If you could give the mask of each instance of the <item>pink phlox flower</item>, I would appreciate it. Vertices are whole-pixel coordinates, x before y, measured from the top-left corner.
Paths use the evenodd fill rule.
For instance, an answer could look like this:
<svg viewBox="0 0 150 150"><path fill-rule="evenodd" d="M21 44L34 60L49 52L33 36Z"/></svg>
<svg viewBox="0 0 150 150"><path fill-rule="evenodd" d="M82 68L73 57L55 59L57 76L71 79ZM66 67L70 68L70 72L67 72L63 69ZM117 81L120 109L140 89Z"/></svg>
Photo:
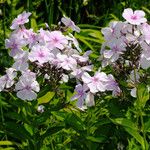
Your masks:
<svg viewBox="0 0 150 150"><path fill-rule="evenodd" d="M16 37L19 37L19 39L24 39L28 31L28 29L26 29L24 25L20 27L19 27L15 30L13 31L13 35L14 33Z"/></svg>
<svg viewBox="0 0 150 150"><path fill-rule="evenodd" d="M51 32L47 32L47 36L46 34L45 39L47 43L49 48L52 49L57 48L61 50L64 49L65 45L69 44L68 43L68 40L66 38L62 33L63 32L57 31L53 31Z"/></svg>
<svg viewBox="0 0 150 150"><path fill-rule="evenodd" d="M64 55L59 53L58 55L57 53L57 59L59 59L61 67L66 70L73 70L77 67L77 63L75 59L70 56Z"/></svg>
<svg viewBox="0 0 150 150"><path fill-rule="evenodd" d="M104 50L103 53L104 58L108 59L112 62L115 62L119 57L121 53L122 55L124 50L125 52L126 48L126 44L121 40L119 39L115 39L109 43L108 44L109 48L110 46L110 50Z"/></svg>
<svg viewBox="0 0 150 150"><path fill-rule="evenodd" d="M114 77L112 76L114 75L109 74L108 76L107 74L108 80L106 84L106 88L108 91L112 91L113 93L112 94L113 96L117 96L120 95L121 90L120 89L117 82L116 82Z"/></svg>
<svg viewBox="0 0 150 150"><path fill-rule="evenodd" d="M86 106L90 107L95 106L94 95L93 93L89 92L88 92L86 96L85 101Z"/></svg>
<svg viewBox="0 0 150 150"><path fill-rule="evenodd" d="M18 15L17 18L14 19L10 28L13 29L17 29L20 25L24 25L24 24L29 22L29 21L28 17L32 14L29 12L24 11L23 13Z"/></svg>
<svg viewBox="0 0 150 150"><path fill-rule="evenodd" d="M134 11L130 8L126 8L128 9L125 9L122 15L124 19L127 19L125 20L131 24L136 25L141 25L139 24L144 23L148 20L147 19L143 17L145 17L145 12L141 10L137 10L133 12Z"/></svg>
<svg viewBox="0 0 150 150"><path fill-rule="evenodd" d="M46 38L49 31L43 30L43 28L41 28L38 32L38 40L40 44L45 45L46 43L46 39L48 38Z"/></svg>
<svg viewBox="0 0 150 150"><path fill-rule="evenodd" d="M47 62L50 61L53 56L53 54L51 53L47 47L39 45L35 45L34 47L33 45L31 52L29 54L29 60L32 62L37 61L39 65L43 65L42 64Z"/></svg>
<svg viewBox="0 0 150 150"><path fill-rule="evenodd" d="M22 47L26 46L26 44L25 40L21 39L18 39L20 38L15 35L11 35L10 38L5 40L5 46L6 48L10 48L11 50L9 54L10 56L15 57L15 56L20 54L23 53L22 48Z"/></svg>
<svg viewBox="0 0 150 150"><path fill-rule="evenodd" d="M17 90L17 97L23 100L29 100L29 101L33 100L37 98L37 96L36 92L39 92L40 88L38 82L31 77L32 78L25 78L29 76L28 75L26 76L27 75L23 76L22 76L16 84L15 87L16 92Z"/></svg>
<svg viewBox="0 0 150 150"><path fill-rule="evenodd" d="M14 80L17 75L17 72L16 74L15 69L11 68L10 68L6 70L6 75L0 77L0 91L2 91L6 86L6 88L10 88L14 83L15 81Z"/></svg>
<svg viewBox="0 0 150 150"><path fill-rule="evenodd" d="M21 73L23 74L18 78L21 80L23 80L25 77L25 79L29 79L30 81L33 80L33 81L36 80L36 75L33 71L32 73L29 69L27 70Z"/></svg>
<svg viewBox="0 0 150 150"><path fill-rule="evenodd" d="M73 57L79 61L80 62L87 62L89 59L89 55L93 52L90 50L88 51L87 51L82 55L84 56L81 56L77 54L73 54L72 57Z"/></svg>
<svg viewBox="0 0 150 150"><path fill-rule="evenodd" d="M150 60L150 47L147 43L143 42L140 44L143 50L142 53L147 60Z"/></svg>
<svg viewBox="0 0 150 150"><path fill-rule="evenodd" d="M68 36L65 37L69 40L67 41L71 41L74 46L78 51L79 52L81 53L82 51L79 46L79 44L76 38L70 33L69 32Z"/></svg>
<svg viewBox="0 0 150 150"><path fill-rule="evenodd" d="M139 65L140 63L141 68L146 69L148 69L150 66L150 59L147 59L145 55L143 54L141 54L140 60Z"/></svg>
<svg viewBox="0 0 150 150"><path fill-rule="evenodd" d="M142 27L141 31L142 29L143 40L147 42L147 44L150 44L150 25L146 23L145 22L142 26Z"/></svg>
<svg viewBox="0 0 150 150"><path fill-rule="evenodd" d="M28 52L27 51L23 51L23 53L18 56L19 57L14 58L15 62L12 67L13 68L14 68L19 71L24 71L28 69L29 65L27 61L28 61Z"/></svg>
<svg viewBox="0 0 150 150"><path fill-rule="evenodd" d="M80 32L80 28L77 26L75 24L70 18L66 17L62 17L61 20L62 23L67 27L71 28L73 31Z"/></svg>
<svg viewBox="0 0 150 150"><path fill-rule="evenodd" d="M119 38L121 35L121 31L124 25L123 22L113 21L114 22L110 22L109 27L102 28L102 30L101 31L104 36L105 40L108 41L113 39L114 38Z"/></svg>
<svg viewBox="0 0 150 150"><path fill-rule="evenodd" d="M29 44L29 48L30 48L36 44L37 44L38 40L38 36L34 31L33 33L33 29L29 29L31 30L27 30L25 36L25 38L28 44Z"/></svg>
<svg viewBox="0 0 150 150"><path fill-rule="evenodd" d="M77 86L76 84L75 91L76 94L70 99L72 100L76 100L77 99L78 100L76 104L78 106L76 107L82 108L84 105L84 103L87 93L86 93L88 89L89 88L85 85L78 84Z"/></svg>
<svg viewBox="0 0 150 150"><path fill-rule="evenodd" d="M96 72L94 76L92 77L86 72L82 75L82 79L85 84L87 84L87 85L89 88L91 93L96 93L100 91L100 92L104 92L106 89L106 83L108 80L108 79L107 75L103 72Z"/></svg>
<svg viewBox="0 0 150 150"><path fill-rule="evenodd" d="M74 70L73 71L72 73L71 71L71 75L76 78L78 79L82 79L81 78L84 72L91 71L92 71L93 67L93 65L87 65L89 66L85 66L77 68Z"/></svg>

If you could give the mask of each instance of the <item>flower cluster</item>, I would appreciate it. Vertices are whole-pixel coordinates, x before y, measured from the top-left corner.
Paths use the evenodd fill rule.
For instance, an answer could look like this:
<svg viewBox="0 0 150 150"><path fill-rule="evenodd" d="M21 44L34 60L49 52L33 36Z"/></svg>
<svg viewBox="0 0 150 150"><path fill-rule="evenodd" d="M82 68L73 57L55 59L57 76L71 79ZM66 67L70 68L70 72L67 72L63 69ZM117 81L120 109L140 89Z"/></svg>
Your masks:
<svg viewBox="0 0 150 150"><path fill-rule="evenodd" d="M55 88L55 86L61 83L66 82L70 79L74 79L77 83L75 90L75 95L70 99L74 100L77 99L77 106L80 108L84 108L85 105L89 106L93 106L95 104L94 97L98 92L112 91L113 96L119 95L120 89L112 74L108 74L108 75L103 72L99 71L95 72L94 75L92 71L93 66L88 58L91 53L91 49L83 53L79 46L78 42L74 36L70 33L65 31L70 27L73 31L80 32L80 28L76 26L70 18L64 17L61 20L62 27L59 25L56 29L52 30L42 28L36 32L33 31L33 29L27 29L24 24L29 22L28 17L32 14L28 12L23 12L12 22L11 29L13 30L9 38L5 40L5 44L6 48L10 50L9 55L14 58L14 63L11 68L6 70L6 75L0 77L0 91L5 91L9 90L17 92L17 97L21 99L30 101L36 99L37 99L37 94L40 90L41 86L44 86L48 84ZM109 45L112 46L112 56L118 58L119 54L113 52L120 48L120 54L124 50L125 52L125 44L118 47L117 43L113 45L110 42ZM105 56L110 55L105 51L104 50ZM42 78L42 82L37 81ZM117 60L116 58L113 60ZM92 76L89 74L93 74Z"/></svg>
<svg viewBox="0 0 150 150"><path fill-rule="evenodd" d="M133 80L132 74L137 75L134 74L138 74L139 69L148 69L150 66L150 26L147 22L144 11L140 10L133 11L131 8L126 8L128 9L125 9L122 15L125 20L124 22L120 21L115 21L110 23L108 27L102 29L102 33L103 33L105 39L105 43L103 43L101 50L101 55L100 59L102 60L102 67L105 67L109 65L113 66L114 69L117 73L118 77L123 75L125 80L126 78L128 83L130 80L133 86L135 92L136 91L136 84L137 84L140 77L140 76ZM136 94L131 91L131 95L135 97Z"/></svg>

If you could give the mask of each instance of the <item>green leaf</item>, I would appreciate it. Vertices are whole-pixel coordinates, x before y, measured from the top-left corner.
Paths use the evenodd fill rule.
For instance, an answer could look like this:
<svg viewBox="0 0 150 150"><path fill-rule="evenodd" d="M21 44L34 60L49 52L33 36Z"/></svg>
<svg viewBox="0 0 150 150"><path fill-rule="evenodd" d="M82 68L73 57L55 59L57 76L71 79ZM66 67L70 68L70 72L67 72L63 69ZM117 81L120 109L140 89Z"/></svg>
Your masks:
<svg viewBox="0 0 150 150"><path fill-rule="evenodd" d="M0 141L0 146L5 145L14 145L14 143L10 141Z"/></svg>
<svg viewBox="0 0 150 150"><path fill-rule="evenodd" d="M67 115L65 120L66 126L71 127L75 130L78 131L84 130L85 126L83 122L80 117L79 117L75 114L72 113Z"/></svg>
<svg viewBox="0 0 150 150"><path fill-rule="evenodd" d="M115 123L121 125L124 127L127 127L132 129L133 130L138 130L138 128L135 123L134 124L131 120L124 118L118 118L114 119L110 119Z"/></svg>
<svg viewBox="0 0 150 150"><path fill-rule="evenodd" d="M103 136L99 137L88 136L85 138L93 142L102 143L106 140L106 137Z"/></svg>
<svg viewBox="0 0 150 150"><path fill-rule="evenodd" d="M143 137L136 131L130 128L126 127L125 130L132 136L141 144L143 150L144 148L145 150L145 145Z"/></svg>
<svg viewBox="0 0 150 150"><path fill-rule="evenodd" d="M149 92L147 86L144 84L142 83L138 85L137 90L137 99L136 103L138 108L144 108L146 103L149 99Z"/></svg>
<svg viewBox="0 0 150 150"><path fill-rule="evenodd" d="M45 95L39 98L38 99L38 104L48 103L54 96L55 94L55 92L47 92Z"/></svg>

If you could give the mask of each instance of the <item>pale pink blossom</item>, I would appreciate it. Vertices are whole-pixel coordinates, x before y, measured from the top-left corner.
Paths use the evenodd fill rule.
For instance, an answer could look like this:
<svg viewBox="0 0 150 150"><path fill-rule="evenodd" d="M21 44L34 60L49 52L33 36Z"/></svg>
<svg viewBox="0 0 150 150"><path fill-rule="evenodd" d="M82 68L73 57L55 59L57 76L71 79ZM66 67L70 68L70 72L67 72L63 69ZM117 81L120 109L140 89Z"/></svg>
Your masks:
<svg viewBox="0 0 150 150"><path fill-rule="evenodd" d="M145 23L142 25L142 29L141 29L143 33L142 32L143 40L147 42L147 44L150 44L150 25L146 23Z"/></svg>
<svg viewBox="0 0 150 150"><path fill-rule="evenodd" d="M17 55L19 55L23 53L22 48L22 47L26 46L26 42L22 39L18 39L20 38L15 35L11 35L10 38L5 40L5 44L6 48L10 48L11 50L9 54L10 56L15 57Z"/></svg>
<svg viewBox="0 0 150 150"><path fill-rule="evenodd" d="M128 9L125 9L122 15L124 19L127 19L125 20L131 24L136 25L141 25L139 24L144 23L148 20L147 19L143 17L145 17L145 12L141 10L137 10L133 12L134 11L130 8L126 8Z"/></svg>
<svg viewBox="0 0 150 150"><path fill-rule="evenodd" d="M85 103L88 107L95 106L94 95L93 93L89 92L88 92L85 99Z"/></svg>
<svg viewBox="0 0 150 150"><path fill-rule="evenodd" d="M41 65L44 63L48 62L49 61L50 61L53 56L53 55L49 50L47 47L39 45L35 45L34 47L33 45L31 52L29 54L29 60L32 62L36 61Z"/></svg>
<svg viewBox="0 0 150 150"><path fill-rule="evenodd" d="M14 19L10 28L13 29L17 29L20 25L24 25L24 24L29 22L29 21L28 17L32 14L30 12L26 12L24 11L23 13L17 16L18 17Z"/></svg>
<svg viewBox="0 0 150 150"><path fill-rule="evenodd" d="M82 108L84 104L85 99L87 95L87 93L86 93L88 89L89 88L85 85L78 84L77 86L76 84L75 91L76 94L70 99L73 100L77 100L77 104L76 102L77 106L77 107Z"/></svg>
<svg viewBox="0 0 150 150"><path fill-rule="evenodd" d="M114 75L109 74L108 76L107 74L108 80L106 83L106 90L111 91L112 91L112 95L115 96L121 95L120 94L121 90L120 89L117 82L116 82L114 77L112 76Z"/></svg>
<svg viewBox="0 0 150 150"><path fill-rule="evenodd" d="M61 21L64 25L65 24L66 27L70 27L73 31L80 32L80 28L77 26L75 24L70 18L64 17L61 19Z"/></svg>
<svg viewBox="0 0 150 150"><path fill-rule="evenodd" d="M51 32L47 32L47 34L45 38L45 39L47 42L49 48L52 49L57 48L61 50L64 49L65 45L69 44L68 43L68 40L66 38L62 33L63 32L57 31L53 31Z"/></svg>
<svg viewBox="0 0 150 150"><path fill-rule="evenodd" d="M104 92L106 89L106 83L108 80L108 79L107 75L103 72L96 72L94 76L92 77L86 72L82 75L82 79L85 84L87 84L87 85L89 88L91 93L96 93L100 91L100 92Z"/></svg>
<svg viewBox="0 0 150 150"><path fill-rule="evenodd" d="M77 54L73 54L72 57L73 57L80 62L87 62L89 59L89 55L93 52L90 50L88 51L87 51L82 55L84 56L81 56Z"/></svg>
<svg viewBox="0 0 150 150"><path fill-rule="evenodd" d="M38 83L31 75L31 79L30 76L28 77L29 74L26 75L24 75L20 77L18 82L17 82L15 86L15 90L17 91L17 97L23 100L29 100L29 101L33 100L37 98L37 96L36 92L39 92L40 88Z"/></svg>
<svg viewBox="0 0 150 150"><path fill-rule="evenodd" d="M75 59L70 56L64 55L63 55L59 53L58 55L57 53L57 58L60 62L60 65L63 69L68 70L73 70L77 67L77 63Z"/></svg>
<svg viewBox="0 0 150 150"><path fill-rule="evenodd" d="M108 41L113 39L114 38L119 38L121 36L121 32L124 27L124 23L119 21L114 21L109 23L109 27L102 28L102 30L101 31L104 36L105 40Z"/></svg>
<svg viewBox="0 0 150 150"><path fill-rule="evenodd" d="M24 71L28 69L29 65L27 61L28 61L28 52L27 51L23 51L23 53L18 56L19 57L14 58L15 62L12 67L12 68L16 68L15 69L20 71Z"/></svg>
<svg viewBox="0 0 150 150"><path fill-rule="evenodd" d="M87 72L92 71L93 67L93 65L87 65L89 66L85 66L77 68L74 70L73 71L72 73L71 71L71 75L78 79L80 79L84 73L85 72L89 71Z"/></svg>
<svg viewBox="0 0 150 150"><path fill-rule="evenodd" d="M17 72L16 74L15 69L11 68L10 68L6 70L6 75L0 77L0 93L6 86L6 88L10 88L15 82L14 79L17 75Z"/></svg>

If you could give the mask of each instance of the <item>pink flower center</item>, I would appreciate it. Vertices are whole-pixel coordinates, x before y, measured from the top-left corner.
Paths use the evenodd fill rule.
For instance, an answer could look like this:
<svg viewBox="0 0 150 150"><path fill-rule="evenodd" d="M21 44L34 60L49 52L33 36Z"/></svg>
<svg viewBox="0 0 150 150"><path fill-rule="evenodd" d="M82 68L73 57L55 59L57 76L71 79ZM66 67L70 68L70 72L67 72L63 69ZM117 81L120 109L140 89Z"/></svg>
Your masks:
<svg viewBox="0 0 150 150"><path fill-rule="evenodd" d="M55 37L54 40L53 38L54 43L58 43L59 39Z"/></svg>
<svg viewBox="0 0 150 150"><path fill-rule="evenodd" d="M27 90L31 90L31 86L28 85L24 88Z"/></svg>
<svg viewBox="0 0 150 150"><path fill-rule="evenodd" d="M14 42L11 46L12 49L17 49L18 45L15 43Z"/></svg>
<svg viewBox="0 0 150 150"><path fill-rule="evenodd" d="M94 77L93 76L92 81L96 83L97 82L100 80L96 77Z"/></svg>
<svg viewBox="0 0 150 150"><path fill-rule="evenodd" d="M45 57L44 53L43 52L39 52L38 55L38 57L42 58Z"/></svg>
<svg viewBox="0 0 150 150"><path fill-rule="evenodd" d="M133 20L137 20L137 16L136 15L132 15L131 18Z"/></svg>

